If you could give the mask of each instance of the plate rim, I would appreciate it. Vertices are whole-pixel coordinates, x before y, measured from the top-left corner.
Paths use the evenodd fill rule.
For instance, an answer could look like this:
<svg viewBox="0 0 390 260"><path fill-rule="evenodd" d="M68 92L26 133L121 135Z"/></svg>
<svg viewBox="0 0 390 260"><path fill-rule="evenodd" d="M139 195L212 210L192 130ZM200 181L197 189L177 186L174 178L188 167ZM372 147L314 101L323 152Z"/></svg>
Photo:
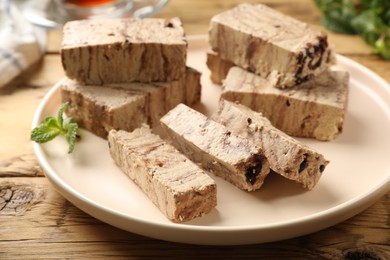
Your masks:
<svg viewBox="0 0 390 260"><path fill-rule="evenodd" d="M354 197L347 201L327 209L306 216L294 218L290 220L272 223L247 226L208 226L194 225L183 223L162 223L144 219L126 214L100 204L81 194L59 177L46 159L44 150L40 144L33 142L33 150L36 155L45 175L61 195L88 214L111 225L130 232L145 235L145 232L134 231L111 222L108 216L115 216L131 223L143 226L153 227L169 231L204 233L204 232L222 234L235 233L255 233L265 231L269 232L276 229L304 225L315 222L317 227L308 232L304 231L301 232L297 231L292 234L287 234L271 239L257 239L257 241L233 241L231 239L222 243L218 241L204 243L190 239L184 243L211 245L234 245L260 243L281 240L315 232L322 229L332 226L345 220L357 214L373 204L390 190L390 174L364 193ZM377 74L368 68L338 53L336 59L343 63L356 68L368 74L390 96L390 84ZM61 80L59 80L49 91L43 98L34 114L32 125L33 128L41 122L44 110L53 97L59 90ZM189 44L191 44L207 41L207 35L192 35L187 37ZM146 234L146 236L169 241L182 243L181 239L170 239ZM336 214L336 218L331 221L328 218Z"/></svg>

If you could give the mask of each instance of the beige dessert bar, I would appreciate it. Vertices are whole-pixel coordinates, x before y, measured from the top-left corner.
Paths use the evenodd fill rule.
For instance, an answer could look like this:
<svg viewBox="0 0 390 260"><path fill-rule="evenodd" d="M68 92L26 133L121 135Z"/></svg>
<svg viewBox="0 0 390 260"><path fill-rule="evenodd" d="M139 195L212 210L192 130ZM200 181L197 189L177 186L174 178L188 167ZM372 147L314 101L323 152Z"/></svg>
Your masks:
<svg viewBox="0 0 390 260"><path fill-rule="evenodd" d="M349 76L348 72L337 70L327 71L314 79L293 88L287 89L282 89L274 88L270 82L261 77L237 67L230 68L230 70L224 82L221 98L242 104L250 108L255 111L260 112L269 119L272 125L291 136L300 137L308 137L320 140L327 141L335 139L343 130L345 112L346 112L348 100L348 88Z"/></svg>
<svg viewBox="0 0 390 260"><path fill-rule="evenodd" d="M167 218L175 222L184 222L203 215L209 212L216 207L217 203L216 185L213 179L198 166L187 158L172 146L164 141L157 135L152 133L147 126L143 126L130 133L122 130L111 130L108 137L110 154L115 162L122 170L127 175L134 181Z"/></svg>
<svg viewBox="0 0 390 260"><path fill-rule="evenodd" d="M318 182L329 161L324 158L324 156L272 126L269 120L258 113L244 106L227 101L221 100L218 111L214 117L217 121L225 126L235 134L239 135L247 139L252 143L260 146L263 150L266 157L270 164L270 168L275 172L289 179L296 181L309 190L313 189Z"/></svg>
<svg viewBox="0 0 390 260"><path fill-rule="evenodd" d="M180 80L166 83L135 83L113 84L102 86L83 85L66 77L61 83L61 93L63 102L70 102L66 113L74 118L79 125L84 128L103 138L107 138L108 132L112 129L119 129L131 131L138 127L143 123L148 123L153 127L160 126L159 119L167 112L178 104L183 103L188 105L192 105L199 102L201 93L200 77L201 75L198 71L188 68L186 72L186 76Z"/></svg>
<svg viewBox="0 0 390 260"><path fill-rule="evenodd" d="M64 25L61 52L62 63L67 76L85 84L98 85L117 83L136 82L173 81L181 78L185 72L186 62L187 43L181 22L177 17L168 21L161 19L153 18L137 20L125 18L127 19L92 20L71 21Z"/></svg>
<svg viewBox="0 0 390 260"><path fill-rule="evenodd" d="M238 188L249 191L253 191L260 188L269 172L269 164L263 153L262 149L253 145L243 138L232 133L224 126L207 118L207 117L183 104L179 104L160 119L163 127L171 138L174 145L185 154L193 161L201 164L205 169L210 171L237 186Z"/></svg>
<svg viewBox="0 0 390 260"><path fill-rule="evenodd" d="M210 22L209 39L212 50L218 53L222 59L230 61L243 68L268 79L273 86L281 88L291 87L315 77L327 69L332 61L332 53L329 47L326 34L318 30L312 28L307 24L282 14L262 4L250 4L244 3L213 17Z"/></svg>

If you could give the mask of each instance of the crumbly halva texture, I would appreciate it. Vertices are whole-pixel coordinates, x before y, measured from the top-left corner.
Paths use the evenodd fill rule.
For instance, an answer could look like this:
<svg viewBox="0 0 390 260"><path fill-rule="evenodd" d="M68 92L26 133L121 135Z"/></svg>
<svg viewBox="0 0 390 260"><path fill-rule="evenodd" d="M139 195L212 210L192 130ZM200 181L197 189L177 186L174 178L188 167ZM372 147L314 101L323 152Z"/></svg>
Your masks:
<svg viewBox="0 0 390 260"><path fill-rule="evenodd" d="M318 182L329 161L324 158L324 156L274 127L267 118L263 117L261 113L256 112L242 105L236 104L222 99L219 104L219 109L213 117L216 121L224 125L235 134L240 135L254 144L259 145L263 150L266 157L270 164L270 168L275 172L289 179L296 181L309 190L313 189Z"/></svg>
<svg viewBox="0 0 390 260"><path fill-rule="evenodd" d="M223 86L221 98L242 104L257 112L261 112L265 117L269 119L273 126L291 136L313 138L324 141L332 140L339 136L343 129L345 113L347 108L348 98L348 88L349 76L348 72L339 70L329 70L308 82L302 84L293 88L285 89L274 88L269 81L259 76L244 70L238 67L232 67L229 72Z"/></svg>
<svg viewBox="0 0 390 260"><path fill-rule="evenodd" d="M209 33L209 40L212 50L218 53L222 59L228 60L245 69L268 79L273 86L280 88L292 87L308 80L320 74L327 69L332 61L332 52L327 40L327 34L312 28L307 24L282 14L262 4L250 4L244 3L211 18Z"/></svg>
<svg viewBox="0 0 390 260"><path fill-rule="evenodd" d="M160 120L164 129L170 137L173 144L193 161L200 164L207 170L212 172L216 175L221 177L243 190L252 191L259 189L270 171L268 162L263 153L261 148L253 145L245 139L239 136L234 134L224 126L208 118L204 115L183 104L180 104L170 111Z"/></svg>
<svg viewBox="0 0 390 260"><path fill-rule="evenodd" d="M167 112L178 104L183 103L188 105L192 105L200 101L201 92L200 73L193 69L187 67L186 75L180 80L169 82L112 84L104 86L83 85L74 80L66 78L61 82L61 93L63 102L70 102L66 113L74 118L75 121L82 127L103 138L107 138L108 132L112 129L119 129L131 131L138 127L143 123L147 123L152 127L160 127L159 119Z"/></svg>
<svg viewBox="0 0 390 260"><path fill-rule="evenodd" d="M139 20L126 18L125 19L91 20L72 21L65 24L63 31L63 39L61 49L61 58L66 75L70 78L86 84L99 85L116 83L139 82L172 81L181 78L186 68L187 42L180 18L174 18L168 21L164 19L152 18Z"/></svg>
<svg viewBox="0 0 390 260"><path fill-rule="evenodd" d="M127 176L135 182L147 196L160 210L167 218L175 222L182 222L190 220L208 213L217 206L217 202L216 185L213 179L197 165L187 158L171 145L163 140L157 135L151 132L150 128L145 125L130 132L120 130L111 130L108 137L110 154L115 162Z"/></svg>

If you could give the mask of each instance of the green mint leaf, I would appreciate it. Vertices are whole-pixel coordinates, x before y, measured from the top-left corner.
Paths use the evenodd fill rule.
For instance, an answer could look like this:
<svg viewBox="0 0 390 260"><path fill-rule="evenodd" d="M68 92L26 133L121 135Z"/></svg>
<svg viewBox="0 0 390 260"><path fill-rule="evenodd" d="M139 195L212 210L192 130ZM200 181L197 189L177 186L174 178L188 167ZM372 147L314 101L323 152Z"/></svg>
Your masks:
<svg viewBox="0 0 390 260"><path fill-rule="evenodd" d="M63 128L66 129L68 124L72 123L73 119L73 117L67 117L63 119Z"/></svg>
<svg viewBox="0 0 390 260"><path fill-rule="evenodd" d="M68 102L64 102L60 107L58 112L57 119L60 126L63 127L63 114L67 107L69 103Z"/></svg>
<svg viewBox="0 0 390 260"><path fill-rule="evenodd" d="M66 139L69 144L69 146L68 153L72 153L74 149L75 144L77 139L77 135L78 125L75 123L67 123L66 127L67 129Z"/></svg>
<svg viewBox="0 0 390 260"><path fill-rule="evenodd" d="M61 105L58 112L57 118L50 116L45 118L44 122L36 127L31 131L31 137L30 135L31 140L40 143L44 143L52 140L56 137L60 135L64 135L69 145L68 153L71 153L74 149L75 144L77 140L77 135L78 127L77 123L72 123L73 117L68 117L64 118L63 115L68 105L67 101Z"/></svg>
<svg viewBox="0 0 390 260"><path fill-rule="evenodd" d="M48 127L48 128L53 129L57 129L61 131L62 127L59 123L56 118L49 116L50 117L46 117L44 123L42 123Z"/></svg>
<svg viewBox="0 0 390 260"><path fill-rule="evenodd" d="M46 124L46 122L52 122L52 120L45 120L45 123L41 124L32 130L31 135L31 140L32 140L38 143L44 143L52 140L57 136L61 134L61 129L57 127L54 127L50 125Z"/></svg>

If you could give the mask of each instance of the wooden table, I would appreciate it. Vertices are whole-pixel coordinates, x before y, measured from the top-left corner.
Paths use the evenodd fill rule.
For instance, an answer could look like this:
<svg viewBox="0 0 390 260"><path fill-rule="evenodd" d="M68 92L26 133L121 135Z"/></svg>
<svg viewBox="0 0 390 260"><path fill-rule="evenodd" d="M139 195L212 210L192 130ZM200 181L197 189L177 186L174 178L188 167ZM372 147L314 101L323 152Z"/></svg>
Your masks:
<svg viewBox="0 0 390 260"><path fill-rule="evenodd" d="M151 257L178 258L193 257L228 258L233 257L300 258L359 259L390 259L390 193L388 193L368 209L356 216L340 224L316 233L293 239L278 242L256 245L221 247L223 246L198 246L172 243L144 237L117 229L91 217L72 205L57 193L44 176L37 162L29 136L33 114L42 98L48 91L64 74L58 53L62 34L58 31L50 31L47 51L42 61L33 72L24 77L24 83L0 91L0 259L55 258L108 258L115 257L128 258ZM158 17L167 17L178 16L182 18L187 34L206 34L210 17L241 2L236 0L223 1L173 0ZM370 53L370 49L359 37L333 34L329 32L330 41L335 45L336 51L368 67L390 82L390 62L386 62ZM320 14L315 7L312 0L291 1L287 0L261 1L280 11L316 26L320 26Z"/></svg>

